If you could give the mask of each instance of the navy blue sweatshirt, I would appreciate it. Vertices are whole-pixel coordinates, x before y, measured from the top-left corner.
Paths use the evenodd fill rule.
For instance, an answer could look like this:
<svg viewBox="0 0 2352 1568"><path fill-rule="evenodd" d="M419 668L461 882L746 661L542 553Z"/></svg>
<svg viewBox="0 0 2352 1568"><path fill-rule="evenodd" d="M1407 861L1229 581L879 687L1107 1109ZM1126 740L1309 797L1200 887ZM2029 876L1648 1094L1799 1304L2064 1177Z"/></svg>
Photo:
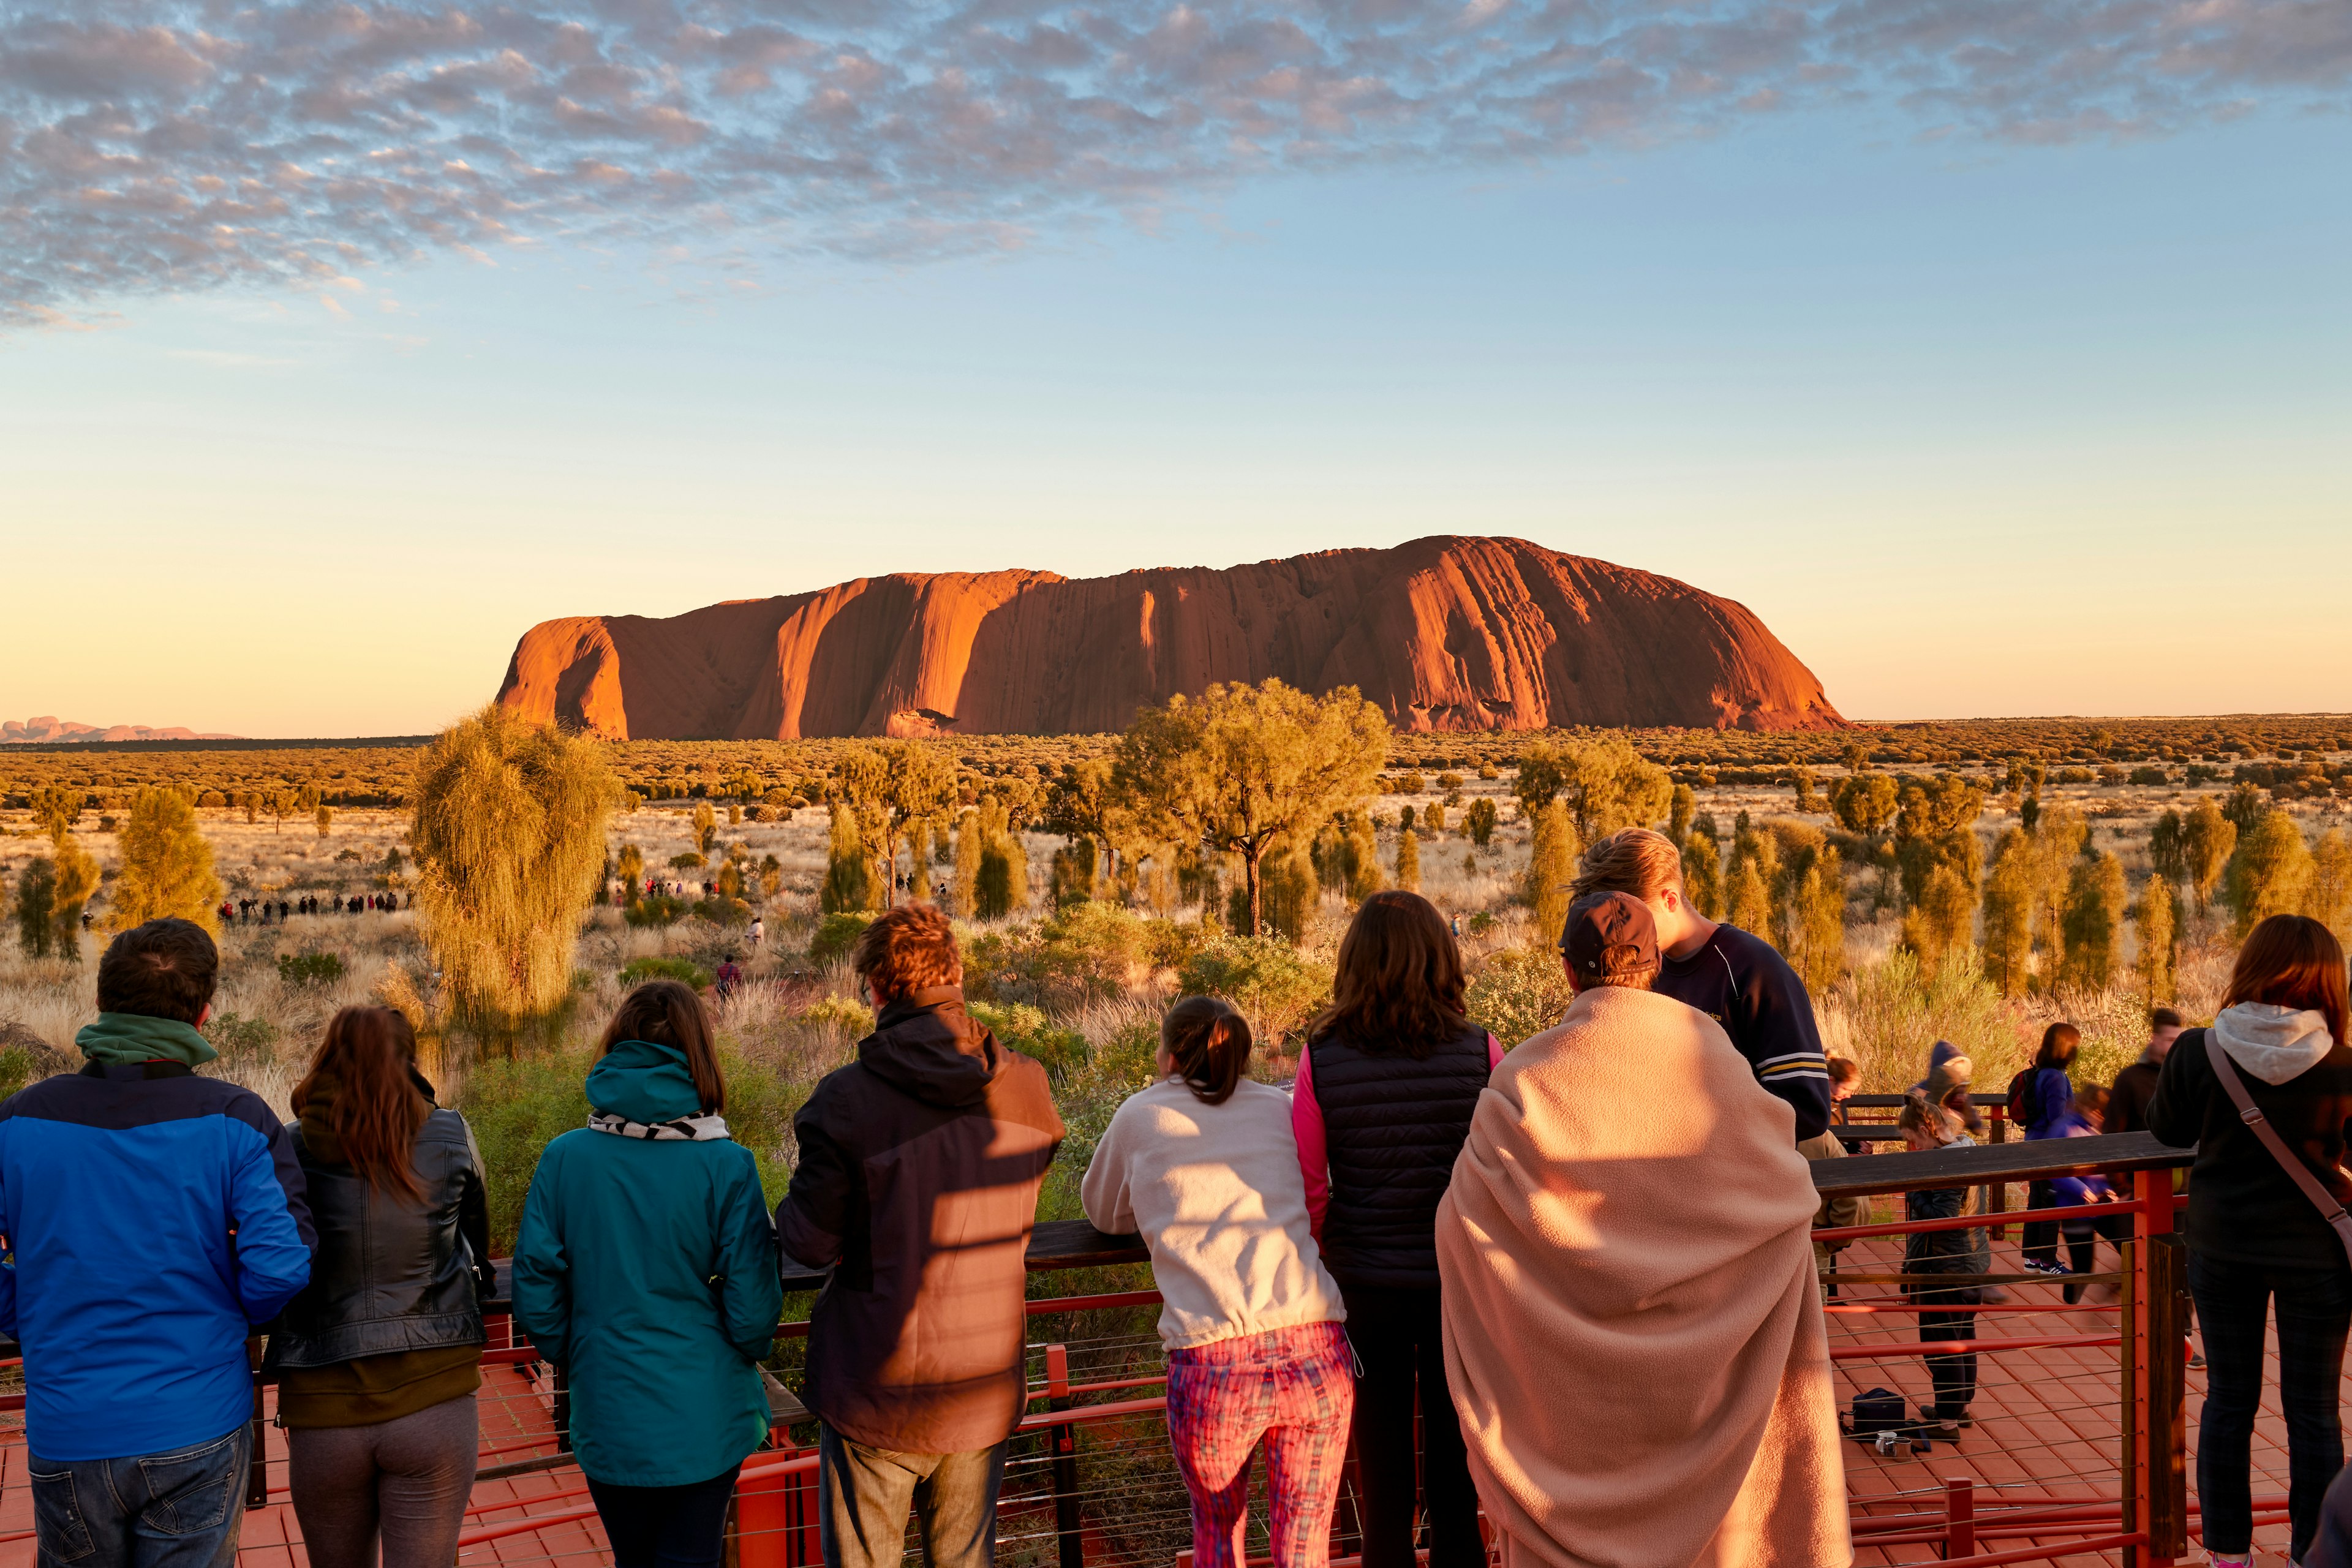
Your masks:
<svg viewBox="0 0 2352 1568"><path fill-rule="evenodd" d="M1795 1140L1800 1142L1822 1133L1831 1122L1831 1081L1811 1002L1801 982L1780 954L1763 940L1728 924L1720 924L1704 945L1683 959L1664 958L1654 990L1708 1015L1722 1026L1764 1088L1791 1104L1796 1115Z"/></svg>

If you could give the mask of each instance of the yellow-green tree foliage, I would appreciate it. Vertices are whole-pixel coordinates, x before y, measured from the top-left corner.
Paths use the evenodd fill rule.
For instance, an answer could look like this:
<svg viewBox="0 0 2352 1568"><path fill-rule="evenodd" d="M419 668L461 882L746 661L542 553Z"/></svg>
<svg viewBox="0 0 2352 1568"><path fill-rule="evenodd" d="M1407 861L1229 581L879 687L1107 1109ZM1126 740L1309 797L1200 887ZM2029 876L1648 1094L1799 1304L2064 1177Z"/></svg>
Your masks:
<svg viewBox="0 0 2352 1568"><path fill-rule="evenodd" d="M2341 939L2352 934L2352 840L2339 828L2328 828L2312 847L2313 875L2306 893L2304 912L2326 925Z"/></svg>
<svg viewBox="0 0 2352 1568"><path fill-rule="evenodd" d="M28 958L47 958L56 943L55 906L57 881L55 862L47 858L35 858L19 875L15 908L21 951Z"/></svg>
<svg viewBox="0 0 2352 1568"><path fill-rule="evenodd" d="M1922 973L1931 976L1952 956L1965 956L1971 946L1977 902L1976 894L1953 865L1935 865L1928 872L1919 893L1902 919L1901 945L1917 956Z"/></svg>
<svg viewBox="0 0 2352 1568"><path fill-rule="evenodd" d="M1709 920L1718 920L1724 917L1725 888L1720 848L1712 834L1695 828L1685 836L1682 845L1682 864L1685 896L1691 907Z"/></svg>
<svg viewBox="0 0 2352 1568"><path fill-rule="evenodd" d="M225 889L214 871L213 850L199 828L193 805L177 791L150 788L138 792L120 838L121 865L111 896L110 922L115 930L126 930L154 919L173 917L192 921L210 932L217 931L217 904Z"/></svg>
<svg viewBox="0 0 2352 1568"><path fill-rule="evenodd" d="M1387 720L1353 687L1342 687L1317 699L1271 678L1258 686L1213 684L1196 702L1178 695L1164 707L1144 709L1118 742L1113 771L1118 794L1145 832L1155 838L1233 855L1240 862L1249 910L1246 935L1263 929L1262 862L1276 841L1305 843L1333 815L1358 807L1375 791L1390 742Z"/></svg>
<svg viewBox="0 0 2352 1568"><path fill-rule="evenodd" d="M973 807L961 814L956 826L952 860L952 888L954 913L969 920L974 914L984 835L980 809Z"/></svg>
<svg viewBox="0 0 2352 1568"><path fill-rule="evenodd" d="M2233 854L2239 835L2237 826L2210 798L2202 801L2184 818L2180 833L2180 856L2199 915L2202 918Z"/></svg>
<svg viewBox="0 0 2352 1568"><path fill-rule="evenodd" d="M1810 991L1823 992L1842 979L1846 970L1844 938L1845 888L1842 857L1809 828L1784 851L1780 869L1782 911L1780 922L1781 946L1785 956Z"/></svg>
<svg viewBox="0 0 2352 1568"><path fill-rule="evenodd" d="M1983 970L2005 996L2017 997L2027 993L2031 978L2030 959L2038 881L2035 853L2030 835L2012 826L2001 835L1983 891Z"/></svg>
<svg viewBox="0 0 2352 1568"><path fill-rule="evenodd" d="M1265 921L1277 934L1297 944L1305 942L1321 891L1317 869L1309 855L1285 844L1267 857L1263 896ZM1228 910L1229 928L1246 917L1245 909L1235 907ZM1238 907L1242 889L1236 889L1231 903Z"/></svg>
<svg viewBox="0 0 2352 1568"><path fill-rule="evenodd" d="M1492 798L1482 796L1469 804L1465 816L1465 827L1475 847L1482 849L1489 847L1497 818L1497 809Z"/></svg>
<svg viewBox="0 0 2352 1568"><path fill-rule="evenodd" d="M691 837L697 853L707 856L711 852L717 832L716 816L708 801L696 805L690 819Z"/></svg>
<svg viewBox="0 0 2352 1568"><path fill-rule="evenodd" d="M1975 828L1985 800L1980 787L1953 773L1923 784L1912 783L1900 788L1898 811L1894 826L1894 845L1905 905L1915 906L1921 900L1934 869L1949 868L1958 880L1969 903L1973 904L1981 870L1981 848Z"/></svg>
<svg viewBox="0 0 2352 1568"><path fill-rule="evenodd" d="M1409 827L1399 832L1393 879L1395 887L1404 890L1419 892L1421 879L1418 835Z"/></svg>
<svg viewBox="0 0 2352 1568"><path fill-rule="evenodd" d="M886 744L858 743L845 752L840 763L839 793L855 806L858 832L886 908L896 903L898 848L918 821L927 821L948 809L957 797L953 760L940 747L920 742L898 742ZM993 794L1001 805L1017 821L1026 817L1025 790L1008 779Z"/></svg>
<svg viewBox="0 0 2352 1568"><path fill-rule="evenodd" d="M2034 878L2034 942L2042 956L2041 973L2046 983L2054 983L2064 973L2066 942L2064 919L2074 862L2088 838L2088 826L2077 807L2062 803L2042 810L2029 837Z"/></svg>
<svg viewBox="0 0 2352 1568"><path fill-rule="evenodd" d="M1626 826L1653 826L1670 819L1674 785L1666 769L1643 758L1622 734L1612 732L1594 739L1571 741L1559 750L1562 798L1580 843L1591 844Z"/></svg>
<svg viewBox="0 0 2352 1568"><path fill-rule="evenodd" d="M1678 847L1682 846L1691 829L1696 812L1696 791L1688 784L1677 784L1673 785L1669 807L1667 835Z"/></svg>
<svg viewBox="0 0 2352 1568"><path fill-rule="evenodd" d="M1030 897L1026 849L1007 807L991 796L984 796L976 814L979 849L971 912L980 919L997 919L1028 907Z"/></svg>
<svg viewBox="0 0 2352 1568"><path fill-rule="evenodd" d="M551 1015L568 994L580 921L593 899L604 862L605 826L620 792L602 744L493 704L438 734L423 751L415 782L411 844L418 872L417 904L425 938L447 986L457 1017L477 1032L504 1036Z"/></svg>
<svg viewBox="0 0 2352 1568"><path fill-rule="evenodd" d="M1773 912L1769 887L1761 871L1759 862L1753 858L1738 860L1729 881L1727 920L1729 923L1752 933L1768 937L1772 928Z"/></svg>
<svg viewBox="0 0 2352 1568"><path fill-rule="evenodd" d="M2225 875L2238 936L2244 937L2260 921L2273 914L2301 912L2314 876L2314 858L2294 819L2285 811L2272 806L2257 817L2251 831L2240 837Z"/></svg>
<svg viewBox="0 0 2352 1568"><path fill-rule="evenodd" d="M2087 990L2104 989L2114 982L2120 954L2121 932L2127 900L2126 879L2122 864L2114 854L2101 853L2089 859L2076 858L2071 865L2063 919L2065 942L2061 981Z"/></svg>
<svg viewBox="0 0 2352 1568"><path fill-rule="evenodd" d="M88 900L98 891L101 880L99 863L69 831L56 845L52 923L54 949L58 956L79 962L82 915Z"/></svg>
<svg viewBox="0 0 2352 1568"><path fill-rule="evenodd" d="M1384 887L1384 878L1379 863L1376 835L1369 812L1360 807L1346 813L1347 829L1345 849L1347 874L1345 894L1350 901L1359 903Z"/></svg>
<svg viewBox="0 0 2352 1568"><path fill-rule="evenodd" d="M820 907L823 913L859 912L874 907L870 884L871 871L855 806L840 799L831 805L826 873L820 889ZM960 912L967 912L969 905L960 905Z"/></svg>
<svg viewBox="0 0 2352 1568"><path fill-rule="evenodd" d="M2162 875L2150 875L2143 884L2131 915L2137 931L2137 949L2133 970L2143 1005L2149 1007L2166 1005L2176 999L2179 921L2178 896L2172 881Z"/></svg>
<svg viewBox="0 0 2352 1568"><path fill-rule="evenodd" d="M63 785L45 785L28 792L28 805L35 820L55 847L62 847L64 840L83 812L86 803L86 793L79 788Z"/></svg>
<svg viewBox="0 0 2352 1568"><path fill-rule="evenodd" d="M333 818L333 808L323 802L315 806L313 813L314 823L318 836L323 839L331 835Z"/></svg>
<svg viewBox="0 0 2352 1568"><path fill-rule="evenodd" d="M1885 833L1893 824L1899 807L1899 789L1895 780L1881 773L1856 774L1839 781L1831 793L1831 810L1836 820L1850 832L1873 838Z"/></svg>
<svg viewBox="0 0 2352 1568"><path fill-rule="evenodd" d="M1578 850L1574 831L1565 805L1556 800L1537 808L1532 820L1532 851L1527 877L1526 898L1533 911L1534 928L1542 943L1555 943L1565 930Z"/></svg>

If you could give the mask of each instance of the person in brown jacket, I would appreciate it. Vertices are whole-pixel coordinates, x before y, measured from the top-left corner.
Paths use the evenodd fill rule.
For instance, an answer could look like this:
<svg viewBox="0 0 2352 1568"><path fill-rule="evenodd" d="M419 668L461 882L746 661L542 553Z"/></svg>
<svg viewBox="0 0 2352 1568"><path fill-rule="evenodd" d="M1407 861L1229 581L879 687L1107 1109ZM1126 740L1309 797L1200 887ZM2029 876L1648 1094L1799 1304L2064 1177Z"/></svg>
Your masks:
<svg viewBox="0 0 2352 1568"><path fill-rule="evenodd" d="M934 906L916 902L889 910L864 932L851 963L877 1013L876 1030L858 1044L858 1061L825 1076L793 1121L800 1159L776 1219L782 1253L806 1267L835 1268L812 1315L803 1402L821 1418L819 1530L827 1568L898 1568L910 1504L919 1517L925 1561L934 1568L990 1568L995 1556L996 1507L1007 1442L1024 1410L1025 1252L1039 1188L1064 1133L1042 1066L1001 1044L964 1010L961 961L948 920Z"/></svg>

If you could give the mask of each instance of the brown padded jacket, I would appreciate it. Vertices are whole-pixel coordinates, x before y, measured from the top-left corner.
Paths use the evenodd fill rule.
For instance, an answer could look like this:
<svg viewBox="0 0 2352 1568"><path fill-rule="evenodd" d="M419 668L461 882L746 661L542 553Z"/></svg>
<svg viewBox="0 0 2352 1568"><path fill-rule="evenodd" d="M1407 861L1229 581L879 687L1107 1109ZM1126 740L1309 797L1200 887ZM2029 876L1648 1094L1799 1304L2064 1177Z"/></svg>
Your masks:
<svg viewBox="0 0 2352 1568"><path fill-rule="evenodd" d="M812 1315L803 1402L839 1435L869 1447L938 1455L990 1447L1010 1436L1024 1409L1025 1252L1040 1186L1064 1132L1043 1067L1001 1044L967 1013L958 987L920 989L885 1006L853 1064L827 1075L794 1120L799 1162L776 1218L783 1254L808 1267L837 1266Z"/></svg>

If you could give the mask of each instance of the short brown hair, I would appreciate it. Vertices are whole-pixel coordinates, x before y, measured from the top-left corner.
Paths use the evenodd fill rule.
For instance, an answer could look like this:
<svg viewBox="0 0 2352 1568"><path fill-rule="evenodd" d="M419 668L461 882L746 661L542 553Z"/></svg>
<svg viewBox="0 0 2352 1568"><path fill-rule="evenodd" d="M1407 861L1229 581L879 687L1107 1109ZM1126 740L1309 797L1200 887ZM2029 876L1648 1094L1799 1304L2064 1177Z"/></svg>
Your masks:
<svg viewBox="0 0 2352 1568"><path fill-rule="evenodd" d="M100 1011L174 1019L193 1026L202 1017L215 991L219 955L214 941L202 927L187 920L169 917L148 921L115 937L100 959L96 981Z"/></svg>
<svg viewBox="0 0 2352 1568"><path fill-rule="evenodd" d="M1860 1068L1853 1058L1841 1056L1829 1056L1827 1059L1827 1071L1832 1083L1844 1083L1860 1078Z"/></svg>
<svg viewBox="0 0 2352 1568"><path fill-rule="evenodd" d="M1247 1067L1253 1042L1248 1022L1232 1005L1219 997L1192 994L1178 1001L1162 1018L1161 1043L1173 1060L1178 1073L1199 1100L1213 1107L1230 1099Z"/></svg>
<svg viewBox="0 0 2352 1568"><path fill-rule="evenodd" d="M2149 1016L2149 1025L2151 1031L2166 1028L2183 1029L2187 1026L2185 1018L2179 1012L2170 1006L2159 1006L2151 1010Z"/></svg>
<svg viewBox="0 0 2352 1568"><path fill-rule="evenodd" d="M2346 956L2336 938L2324 923L2305 915L2273 915L2256 925L2239 952L2222 1005L2261 1003L2320 1012L2334 1042L2345 1044L2347 1027L2347 979Z"/></svg>
<svg viewBox="0 0 2352 1568"><path fill-rule="evenodd" d="M1914 1090L1908 1093L1898 1117L1898 1128L1906 1131L1916 1131L1927 1133L1940 1145L1951 1142L1961 1131L1961 1122L1948 1108L1930 1102L1923 1091Z"/></svg>
<svg viewBox="0 0 2352 1568"><path fill-rule="evenodd" d="M648 981L635 987L625 998L603 1035L598 1053L600 1058L622 1042L635 1040L674 1047L683 1053L703 1112L724 1112L725 1083L715 1052L709 1018L698 993L677 980Z"/></svg>
<svg viewBox="0 0 2352 1568"><path fill-rule="evenodd" d="M917 901L893 908L873 922L857 939L851 954L852 971L879 995L903 996L926 987L960 985L961 977L961 958L949 918L933 904Z"/></svg>
<svg viewBox="0 0 2352 1568"><path fill-rule="evenodd" d="M1373 1054L1397 1049L1414 1058L1424 1058L1467 1026L1464 998L1467 984L1459 952L1444 920L1426 899L1413 892L1392 889L1366 897L1339 945L1332 1003L1308 1027L1310 1042L1341 1035L1358 1048Z"/></svg>
<svg viewBox="0 0 2352 1568"><path fill-rule="evenodd" d="M1680 890L1684 884L1680 852L1668 837L1649 828L1630 827L1601 838L1585 850L1570 889L1571 902L1596 892L1622 891L1646 901L1670 888Z"/></svg>

